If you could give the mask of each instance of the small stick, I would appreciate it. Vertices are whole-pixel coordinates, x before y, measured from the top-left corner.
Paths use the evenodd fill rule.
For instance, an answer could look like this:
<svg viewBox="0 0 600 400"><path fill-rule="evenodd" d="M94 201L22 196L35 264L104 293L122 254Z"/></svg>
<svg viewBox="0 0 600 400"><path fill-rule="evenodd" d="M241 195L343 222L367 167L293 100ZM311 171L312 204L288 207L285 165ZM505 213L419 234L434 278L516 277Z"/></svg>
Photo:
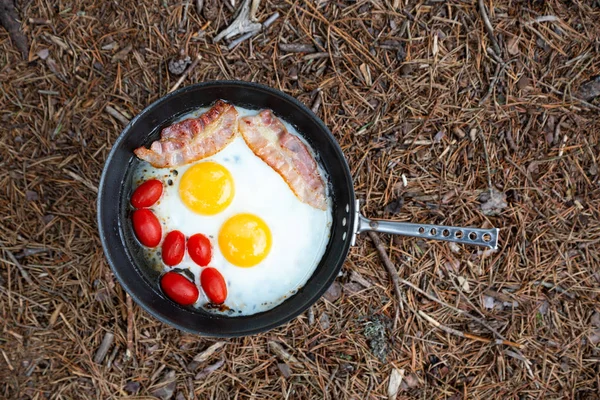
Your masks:
<svg viewBox="0 0 600 400"><path fill-rule="evenodd" d="M494 34L493 26L492 25L487 14L483 0L478 0L479 10L480 13L489 38L491 41L497 54L500 55L501 53L500 47Z"/></svg>
<svg viewBox="0 0 600 400"><path fill-rule="evenodd" d="M96 193L98 193L98 188L89 181L83 178L77 174L65 168L63 168L63 172L65 173L75 180L83 184L91 190L95 192Z"/></svg>
<svg viewBox="0 0 600 400"><path fill-rule="evenodd" d="M132 359L134 351L133 338L133 322L134 318L132 300L128 293L126 296L127 320L127 348L125 356L126 359Z"/></svg>
<svg viewBox="0 0 600 400"><path fill-rule="evenodd" d="M419 309L418 314L429 322L436 327L448 333L456 336L486 343L490 343L501 344L519 348L522 346L517 343L509 341L498 339L494 339L494 340L486 338L466 332L463 332L450 327L444 325L434 319L425 313Z"/></svg>
<svg viewBox="0 0 600 400"><path fill-rule="evenodd" d="M312 306L310 306L308 312L308 322L309 326L312 326L314 324L315 320L314 311Z"/></svg>
<svg viewBox="0 0 600 400"><path fill-rule="evenodd" d="M500 74L503 69L503 65L497 63L495 72L493 77L490 83L487 93L480 99L479 104L480 106L489 98L496 84L499 79Z"/></svg>
<svg viewBox="0 0 600 400"><path fill-rule="evenodd" d="M12 252L8 250L5 250L8 256L15 265L19 270L22 276L28 284L33 286L35 285L30 276L28 273L18 261Z"/></svg>
<svg viewBox="0 0 600 400"><path fill-rule="evenodd" d="M246 40L251 38L255 36L262 31L264 31L278 19L280 14L277 12L270 17L262 24L262 28L245 34L241 36L233 41L228 45L228 50L235 48L239 44Z"/></svg>
<svg viewBox="0 0 600 400"><path fill-rule="evenodd" d="M25 248L20 252L15 255L15 259L20 259L34 255L47 252L49 251L49 249L43 248Z"/></svg>
<svg viewBox="0 0 600 400"><path fill-rule="evenodd" d="M312 53L316 52L316 50L314 46L310 44L302 44L294 43L290 44L280 43L278 46L281 51L289 53Z"/></svg>
<svg viewBox="0 0 600 400"><path fill-rule="evenodd" d="M316 96L316 97L311 108L312 112L316 114L318 111L320 107L322 100L322 94L320 89L318 89Z"/></svg>
<svg viewBox="0 0 600 400"><path fill-rule="evenodd" d="M105 106L105 111L119 121L125 126L129 124L130 120L127 118L121 113L114 108L109 105Z"/></svg>
<svg viewBox="0 0 600 400"><path fill-rule="evenodd" d="M394 330L396 329L397 323L399 319L399 309L403 310L403 302L402 291L400 288L400 279L394 265L389 258L381 241L378 235L374 231L369 231L368 234L377 249L387 271L392 281L394 288L395 293L398 299L398 304L395 309Z"/></svg>
<svg viewBox="0 0 600 400"><path fill-rule="evenodd" d="M94 362L98 364L101 364L114 340L114 334L110 332L106 332L103 339L101 344L96 353L94 357Z"/></svg>
<svg viewBox="0 0 600 400"><path fill-rule="evenodd" d="M198 53L196 57L194 60L191 65L187 68L175 84L169 91L169 93L173 92L174 91L179 88L179 87L189 74L197 65L201 59L203 57L199 54Z"/></svg>
<svg viewBox="0 0 600 400"><path fill-rule="evenodd" d="M183 12L182 18L179 25L179 29L183 29L183 27L185 24L187 20L187 14L190 3L190 0L186 1Z"/></svg>
<svg viewBox="0 0 600 400"><path fill-rule="evenodd" d="M108 357L106 365L107 369L110 369L114 360L116 357L119 350L119 345L115 345L115 346L109 357Z"/></svg>

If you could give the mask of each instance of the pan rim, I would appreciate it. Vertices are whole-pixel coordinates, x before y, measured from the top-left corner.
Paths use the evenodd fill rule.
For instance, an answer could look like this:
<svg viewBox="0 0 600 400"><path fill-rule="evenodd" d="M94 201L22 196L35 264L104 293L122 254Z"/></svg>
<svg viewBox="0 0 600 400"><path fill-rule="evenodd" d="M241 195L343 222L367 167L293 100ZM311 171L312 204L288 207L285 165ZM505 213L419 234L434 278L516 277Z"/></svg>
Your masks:
<svg viewBox="0 0 600 400"><path fill-rule="evenodd" d="M345 242L340 251L336 251L335 258L337 262L335 267L326 267L332 270L324 283L319 287L312 288L305 300L279 317L259 326L253 326L245 328L243 323L235 332L222 333L208 332L197 329L193 329L179 323L153 308L140 298L124 277L125 267L117 268L115 260L109 246L106 229L103 222L105 216L103 204L107 199L104 191L113 159L124 141L140 119L162 104L188 91L192 91L204 88L230 86L241 89L247 88L264 92L276 98L290 103L312 119L322 131L328 133L336 158L343 161L341 166L345 176L344 180L349 197L348 202L348 223L345 229L353 226L355 215L355 195L350 168L338 142L323 121L305 105L297 99L281 91L259 83L236 80L214 80L190 85L168 94L156 100L146 107L131 120L123 129L113 144L105 162L99 184L99 189L96 203L97 209L97 223L104 254L111 269L119 282L128 294L147 312L155 318L168 325L189 333L213 337L235 337L246 336L268 331L288 323L318 301L336 278L347 256L351 246L349 238ZM126 248L122 235L123 228L121 219L117 217L117 222L121 245L130 263L137 267ZM326 156L313 149L321 158ZM241 317L227 317L242 321ZM287 303L287 300L273 309ZM252 315L246 317L251 319ZM332 183L333 185L342 183Z"/></svg>

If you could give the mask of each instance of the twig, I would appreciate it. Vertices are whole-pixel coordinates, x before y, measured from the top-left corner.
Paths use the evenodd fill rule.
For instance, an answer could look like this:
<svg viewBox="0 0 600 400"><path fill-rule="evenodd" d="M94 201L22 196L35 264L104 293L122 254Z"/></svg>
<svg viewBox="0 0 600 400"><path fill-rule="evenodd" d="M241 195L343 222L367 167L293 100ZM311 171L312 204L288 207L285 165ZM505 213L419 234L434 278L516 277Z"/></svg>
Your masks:
<svg viewBox="0 0 600 400"><path fill-rule="evenodd" d="M442 324L425 313L419 309L418 314L429 322L436 327L448 333L456 336L486 343L494 343L499 345L501 344L519 348L522 346L519 344L514 342L498 339L494 339L494 340L486 338L473 334L467 332L463 332L450 327L446 326Z"/></svg>
<svg viewBox="0 0 600 400"><path fill-rule="evenodd" d="M12 252L8 250L5 250L6 253L15 266L18 268L22 276L29 285L35 286L35 285L28 273L18 261Z"/></svg>
<svg viewBox="0 0 600 400"><path fill-rule="evenodd" d="M479 10L480 13L489 38L497 54L500 55L501 53L500 47L494 34L493 26L492 25L487 14L483 0L478 0Z"/></svg>
<svg viewBox="0 0 600 400"><path fill-rule="evenodd" d="M278 47L281 51L289 53L312 53L316 52L316 50L314 46L310 44L302 44L294 43L290 44L280 43Z"/></svg>
<svg viewBox="0 0 600 400"><path fill-rule="evenodd" d="M284 349L282 345L272 340L268 342L269 349L274 353L274 354L278 356L284 361L292 363L299 363L299 360L288 352L288 351Z"/></svg>
<svg viewBox="0 0 600 400"><path fill-rule="evenodd" d="M193 360L198 363L203 362L209 359L215 352L226 344L226 342L220 341L216 342L210 346L205 350L194 357Z"/></svg>
<svg viewBox="0 0 600 400"><path fill-rule="evenodd" d="M377 249L387 271L392 281L394 288L395 293L397 297L398 304L395 309L394 330L396 329L397 323L399 319L399 309L403 309L403 302L402 291L400 288L400 279L396 270L395 266L389 258L381 241L378 235L374 231L369 231L368 234Z"/></svg>
<svg viewBox="0 0 600 400"><path fill-rule="evenodd" d="M75 180L83 184L91 190L95 192L96 193L98 193L98 188L88 180L69 170L65 168L63 168L63 172L65 173Z"/></svg>
<svg viewBox="0 0 600 400"><path fill-rule="evenodd" d="M119 121L125 126L131 121L127 118L121 113L111 106L109 105L108 104L105 108L105 111Z"/></svg>
<svg viewBox="0 0 600 400"><path fill-rule="evenodd" d="M487 175L488 189L491 196L492 194L492 190L493 188L491 178L491 170L488 151L487 148L486 141L482 131L481 126L479 130L479 135L482 141L483 146L484 150L484 155L486 163L487 171Z"/></svg>
<svg viewBox="0 0 600 400"><path fill-rule="evenodd" d="M493 77L490 83L487 93L480 99L479 103L480 107L490 96L499 78L500 74L503 69L503 65L499 64L496 65L496 69Z"/></svg>
<svg viewBox="0 0 600 400"><path fill-rule="evenodd" d="M249 32L253 32L261 29L261 24L253 22L256 10L258 6L259 0L244 0L239 9L239 13L236 19L225 29L213 39L213 43L217 43L224 38L228 39L234 36L243 34Z"/></svg>
<svg viewBox="0 0 600 400"><path fill-rule="evenodd" d="M308 322L309 326L312 326L314 324L315 320L314 311L312 305L308 310Z"/></svg>
<svg viewBox="0 0 600 400"><path fill-rule="evenodd" d="M114 334L110 332L106 332L100 346L97 351L94 357L94 362L98 364L101 364L114 340Z"/></svg>
<svg viewBox="0 0 600 400"><path fill-rule="evenodd" d="M179 25L179 29L183 29L183 27L185 24L187 20L187 13L189 8L190 2L190 0L187 0L185 4L182 17L180 22Z"/></svg>
<svg viewBox="0 0 600 400"><path fill-rule="evenodd" d="M316 95L315 99L311 108L312 112L316 114L318 111L320 107L322 100L322 94L320 89L318 89Z"/></svg>
<svg viewBox="0 0 600 400"><path fill-rule="evenodd" d="M261 29L251 32L247 33L243 35L231 42L228 46L228 51L234 48L241 43L257 35L261 32L263 32L279 18L279 14L280 13L276 12L263 23Z"/></svg>
<svg viewBox="0 0 600 400"><path fill-rule="evenodd" d="M50 251L49 249L43 248L25 248L20 252L15 255L15 259L19 259L43 253Z"/></svg>
<svg viewBox="0 0 600 400"><path fill-rule="evenodd" d="M179 87L187 77L191 71L195 68L201 59L203 57L199 54L198 53L196 57L194 60L191 65L187 68L175 84L169 91L169 93L170 93L178 89Z"/></svg>
<svg viewBox="0 0 600 400"><path fill-rule="evenodd" d="M540 23L545 22L554 22L559 21L559 18L553 15L548 15L544 16L541 16L536 18L532 20L527 22L526 24Z"/></svg>
<svg viewBox="0 0 600 400"><path fill-rule="evenodd" d="M133 336L133 322L134 318L132 300L129 294L126 293L127 322L127 348L125 356L126 359L129 359L133 358L134 351Z"/></svg>

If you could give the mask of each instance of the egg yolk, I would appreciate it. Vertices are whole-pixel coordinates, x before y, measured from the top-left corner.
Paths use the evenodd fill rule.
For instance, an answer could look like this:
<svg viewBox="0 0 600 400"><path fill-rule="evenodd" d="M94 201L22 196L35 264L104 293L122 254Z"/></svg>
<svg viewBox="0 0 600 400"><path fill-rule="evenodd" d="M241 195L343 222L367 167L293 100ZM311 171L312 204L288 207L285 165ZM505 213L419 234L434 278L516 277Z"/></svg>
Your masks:
<svg viewBox="0 0 600 400"><path fill-rule="evenodd" d="M226 221L222 226L218 236L218 241L220 249L224 257L231 263L240 267L250 267L254 266L263 260L268 254L271 248L272 238L270 230L266 223L260 218L251 214L237 214Z"/></svg>
<svg viewBox="0 0 600 400"><path fill-rule="evenodd" d="M196 213L204 215L214 215L224 210L231 202L234 196L234 182L231 174L226 168L219 164L214 162L209 161L197 164L188 169L181 178L179 186L179 194L182 201L188 208Z"/></svg>

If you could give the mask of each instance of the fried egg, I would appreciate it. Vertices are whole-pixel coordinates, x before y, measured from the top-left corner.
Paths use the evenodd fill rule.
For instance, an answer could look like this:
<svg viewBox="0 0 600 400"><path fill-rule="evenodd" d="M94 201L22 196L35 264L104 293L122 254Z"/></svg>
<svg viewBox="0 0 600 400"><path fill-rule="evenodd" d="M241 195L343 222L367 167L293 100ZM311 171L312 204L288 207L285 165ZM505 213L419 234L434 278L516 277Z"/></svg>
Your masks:
<svg viewBox="0 0 600 400"><path fill-rule="evenodd" d="M163 238L170 231L179 230L187 237L200 233L210 239L213 257L207 267L201 267L193 261L187 251L180 263L172 267L161 265L165 272L177 269L187 269L193 274L196 285L201 288L200 277L203 269L209 267L217 269L224 278L227 288L227 297L222 307L212 307L203 290L194 306L215 313L222 313L233 316L250 315L268 310L280 304L299 290L313 274L323 255L329 240L331 225L331 200L326 210L317 209L299 200L282 177L252 152L240 135L236 135L229 145L214 155L193 163L173 169L157 169L143 161L133 175L134 186L151 179L158 179L163 182L164 190L160 200L150 208L161 223ZM149 258L159 260L160 246L154 249L145 249ZM254 115L257 111L235 107L241 116ZM197 117L205 108L186 115L181 118ZM290 133L299 135L291 125L284 122Z"/></svg>

